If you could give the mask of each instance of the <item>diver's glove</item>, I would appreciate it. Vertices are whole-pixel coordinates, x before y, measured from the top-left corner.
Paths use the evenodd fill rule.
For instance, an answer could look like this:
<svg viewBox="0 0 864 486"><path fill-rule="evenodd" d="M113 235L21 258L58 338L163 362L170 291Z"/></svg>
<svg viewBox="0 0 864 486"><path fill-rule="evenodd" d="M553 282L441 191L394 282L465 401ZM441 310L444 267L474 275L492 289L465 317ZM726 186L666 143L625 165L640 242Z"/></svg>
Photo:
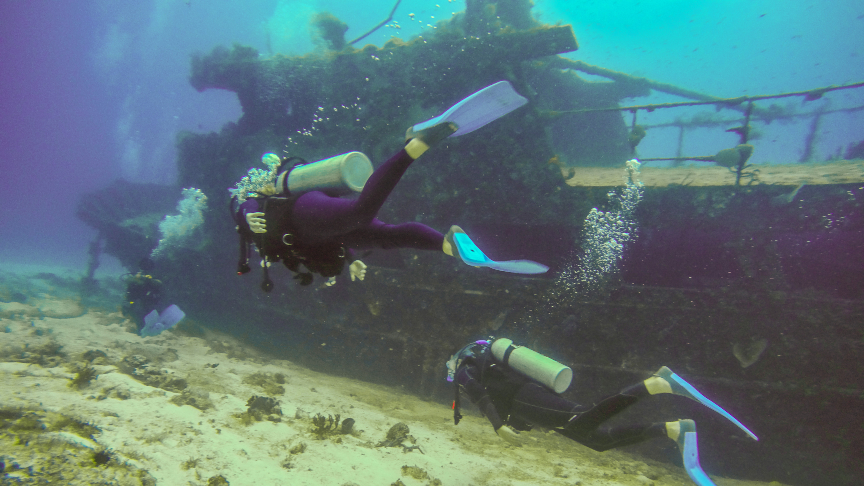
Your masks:
<svg viewBox="0 0 864 486"><path fill-rule="evenodd" d="M248 225L251 231L255 233L266 233L266 226L264 217L266 213L260 212L255 212L253 213L247 213L245 217Z"/></svg>
<svg viewBox="0 0 864 486"><path fill-rule="evenodd" d="M506 425L503 425L496 430L496 434L508 443L513 446L517 447L521 447L522 445L518 432Z"/></svg>
<svg viewBox="0 0 864 486"><path fill-rule="evenodd" d="M405 139L406 143L405 149L409 156L416 159L432 146L447 138L458 130L458 126L454 123L450 122L443 122L416 132L413 130L413 126L408 128Z"/></svg>
<svg viewBox="0 0 864 486"><path fill-rule="evenodd" d="M362 281L365 279L367 265L360 260L356 260L349 265L349 273L352 281L355 281L355 279Z"/></svg>

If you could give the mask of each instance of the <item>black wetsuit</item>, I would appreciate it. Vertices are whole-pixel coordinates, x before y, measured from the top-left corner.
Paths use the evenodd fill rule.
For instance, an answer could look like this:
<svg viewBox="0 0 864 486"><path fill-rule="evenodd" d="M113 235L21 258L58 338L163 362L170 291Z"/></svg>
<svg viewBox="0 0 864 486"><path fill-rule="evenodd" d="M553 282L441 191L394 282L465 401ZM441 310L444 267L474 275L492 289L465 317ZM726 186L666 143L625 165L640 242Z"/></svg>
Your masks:
<svg viewBox="0 0 864 486"><path fill-rule="evenodd" d="M496 431L504 424L518 430L529 430L534 425L551 429L594 450L603 451L644 441L653 438L666 436L665 423L643 424L605 428L600 428L601 424L649 394L642 381L590 406L583 406L565 399L548 388L497 361L490 351L489 345L475 344L465 347L461 352L454 379L460 390L465 392L491 422Z"/></svg>

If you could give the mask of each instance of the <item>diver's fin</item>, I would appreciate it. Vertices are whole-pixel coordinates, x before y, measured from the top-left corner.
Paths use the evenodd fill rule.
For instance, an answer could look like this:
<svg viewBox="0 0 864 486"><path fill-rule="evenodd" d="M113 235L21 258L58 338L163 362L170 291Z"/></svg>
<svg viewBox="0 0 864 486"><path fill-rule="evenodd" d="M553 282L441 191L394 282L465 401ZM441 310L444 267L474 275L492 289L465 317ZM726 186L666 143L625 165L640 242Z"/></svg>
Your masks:
<svg viewBox="0 0 864 486"><path fill-rule="evenodd" d="M533 261L527 260L515 260L498 262L490 259L477 247L467 234L458 232L453 234L453 239L457 247L459 255L465 263L471 266L482 267L488 267L500 271L521 274L539 274L547 272L549 267Z"/></svg>
<svg viewBox="0 0 864 486"><path fill-rule="evenodd" d="M455 104L439 116L413 126L413 131L417 132L443 122L451 122L457 124L458 128L451 136L461 136L476 130L526 104L528 100L517 93L508 81L500 81L478 91Z"/></svg>
<svg viewBox="0 0 864 486"><path fill-rule="evenodd" d="M683 465L689 477L699 486L716 486L704 471L699 463L697 437L695 422L692 420L678 420L679 428L679 433L676 441L682 454Z"/></svg>
<svg viewBox="0 0 864 486"><path fill-rule="evenodd" d="M185 317L185 314L177 305L173 304L165 309L160 315L160 320L165 329L171 328L177 324L181 320Z"/></svg>
<svg viewBox="0 0 864 486"><path fill-rule="evenodd" d="M145 325L140 332L140 336L154 336L160 334L161 332L174 326L185 317L185 313L177 306L173 304L163 311L161 315L155 310L151 311L145 318Z"/></svg>
<svg viewBox="0 0 864 486"><path fill-rule="evenodd" d="M154 309L144 317L144 327L141 329L145 329L149 327L153 327L159 320L159 315L158 311Z"/></svg>
<svg viewBox="0 0 864 486"><path fill-rule="evenodd" d="M673 394L689 398L702 404L721 415L733 423L746 433L753 439L758 441L758 437L734 417L712 401L703 395L691 385L669 369L668 367L664 366L653 375L661 378L670 384Z"/></svg>

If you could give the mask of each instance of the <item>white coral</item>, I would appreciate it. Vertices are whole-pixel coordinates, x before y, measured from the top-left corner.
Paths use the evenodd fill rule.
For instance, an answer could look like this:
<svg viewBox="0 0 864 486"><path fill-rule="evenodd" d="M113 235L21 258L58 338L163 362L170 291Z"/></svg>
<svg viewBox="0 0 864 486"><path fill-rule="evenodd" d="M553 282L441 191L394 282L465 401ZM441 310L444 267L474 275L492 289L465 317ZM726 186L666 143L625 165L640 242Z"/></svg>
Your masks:
<svg viewBox="0 0 864 486"><path fill-rule="evenodd" d="M232 196L237 197L238 203L242 203L252 193L260 192L264 188L273 184L277 176L277 172L281 162L280 158L275 154L269 153L262 156L262 162L268 169L251 168L245 176L238 182L236 187L228 189Z"/></svg>
<svg viewBox="0 0 864 486"><path fill-rule="evenodd" d="M203 212L206 207L207 198L199 188L185 188L182 192L182 197L177 205L178 215L166 215L159 224L159 229L161 237L157 246L151 253L151 258L157 258L168 248L183 246L193 233L203 222Z"/></svg>

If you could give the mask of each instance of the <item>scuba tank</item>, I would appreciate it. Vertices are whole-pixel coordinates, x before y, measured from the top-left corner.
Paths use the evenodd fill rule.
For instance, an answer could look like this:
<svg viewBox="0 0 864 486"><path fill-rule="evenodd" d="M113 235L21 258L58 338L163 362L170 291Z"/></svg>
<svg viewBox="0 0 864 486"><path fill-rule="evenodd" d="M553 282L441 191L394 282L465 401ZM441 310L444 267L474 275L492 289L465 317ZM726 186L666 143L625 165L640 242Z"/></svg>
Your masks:
<svg viewBox="0 0 864 486"><path fill-rule="evenodd" d="M360 152L354 151L304 165L296 165L287 176L286 186L290 194L297 195L312 191L321 191L330 196L341 196L350 194L354 192L361 192L366 182L373 172L373 167L368 157Z"/></svg>
<svg viewBox="0 0 864 486"><path fill-rule="evenodd" d="M479 360L478 367L485 368L486 357L491 354L498 363L540 383L559 394L564 392L570 386L572 379L572 369L554 360L525 347L513 345L510 339L503 338L495 339L490 336L489 340L479 340L468 344L451 357L445 364L448 372L447 381L453 382L457 371L464 360L471 358ZM453 404L454 422L457 426L462 417L460 410L461 406L460 387L456 385Z"/></svg>
<svg viewBox="0 0 864 486"><path fill-rule="evenodd" d="M559 394L564 392L570 386L573 374L571 368L526 347L513 345L510 339L503 338L495 339L490 337L489 340L478 340L467 345L453 355L445 364L448 372L447 381L453 382L457 369L464 360L470 357L480 357L490 350L496 361L546 386Z"/></svg>
<svg viewBox="0 0 864 486"><path fill-rule="evenodd" d="M554 360L523 346L515 346L510 339L500 338L492 342L490 346L492 353L499 362L535 380L560 394L567 390L571 383L573 374L570 368Z"/></svg>

